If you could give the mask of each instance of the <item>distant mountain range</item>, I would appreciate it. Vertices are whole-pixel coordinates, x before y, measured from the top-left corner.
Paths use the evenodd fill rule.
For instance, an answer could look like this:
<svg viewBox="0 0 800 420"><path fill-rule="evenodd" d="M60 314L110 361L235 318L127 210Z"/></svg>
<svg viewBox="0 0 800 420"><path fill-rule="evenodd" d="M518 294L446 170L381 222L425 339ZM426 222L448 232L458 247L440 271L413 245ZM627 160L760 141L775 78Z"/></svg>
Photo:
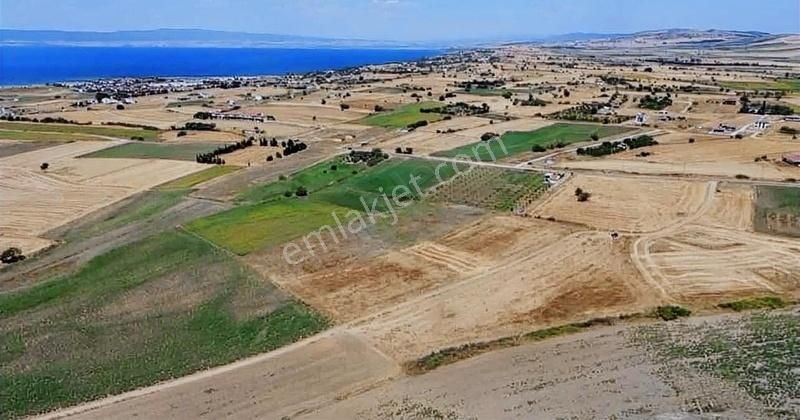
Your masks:
<svg viewBox="0 0 800 420"><path fill-rule="evenodd" d="M50 45L73 46L153 46L176 47L319 47L342 48L437 48L519 44L531 44L579 48L681 48L738 47L780 39L785 36L753 31L674 29L645 31L629 34L574 33L526 39L521 37L503 42L474 40L430 42L423 43L354 39L340 39L287 35L220 31L196 29L165 29L109 32L77 32L65 31L0 29L0 45Z"/></svg>
<svg viewBox="0 0 800 420"><path fill-rule="evenodd" d="M167 29L103 32L94 32L0 29L0 45L21 45L102 46L140 46L163 47L354 47L379 47L392 48L415 47L414 43L352 39L339 39L286 35L220 31L197 29Z"/></svg>
<svg viewBox="0 0 800 420"><path fill-rule="evenodd" d="M769 33L754 31L706 30L682 29L666 29L645 31L629 34L571 34L543 39L535 42L550 46L567 46L579 48L701 48L740 47L791 36L792 35L774 35Z"/></svg>

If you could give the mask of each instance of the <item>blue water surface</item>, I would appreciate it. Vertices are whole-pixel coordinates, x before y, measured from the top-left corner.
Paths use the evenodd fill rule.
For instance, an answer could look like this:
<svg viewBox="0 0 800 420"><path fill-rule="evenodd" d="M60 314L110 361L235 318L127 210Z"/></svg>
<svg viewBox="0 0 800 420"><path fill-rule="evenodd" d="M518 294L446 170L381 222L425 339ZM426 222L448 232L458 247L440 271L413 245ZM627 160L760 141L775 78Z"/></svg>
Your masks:
<svg viewBox="0 0 800 420"><path fill-rule="evenodd" d="M361 65L413 60L438 54L438 50L399 49L233 48L118 47L4 46L0 48L0 85L21 85L115 77L132 77L157 76L172 77L276 75L342 68Z"/></svg>

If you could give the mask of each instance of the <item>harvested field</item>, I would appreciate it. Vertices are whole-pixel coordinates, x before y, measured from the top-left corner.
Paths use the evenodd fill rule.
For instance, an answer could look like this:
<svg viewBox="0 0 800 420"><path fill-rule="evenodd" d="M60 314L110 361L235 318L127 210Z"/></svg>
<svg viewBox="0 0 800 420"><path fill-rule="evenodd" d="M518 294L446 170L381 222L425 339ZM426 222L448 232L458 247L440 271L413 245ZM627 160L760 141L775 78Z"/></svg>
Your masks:
<svg viewBox="0 0 800 420"><path fill-rule="evenodd" d="M642 149L615 154L608 158L572 160L559 160L555 166L578 169L610 170L650 174L693 174L734 177L740 174L756 179L782 180L793 177L800 179L800 168L789 166L780 162L782 154L800 150L800 143L759 138L738 140L733 139L698 141L693 144L662 144L645 148L653 154L644 158L636 156ZM766 156L768 161L755 162L755 158Z"/></svg>
<svg viewBox="0 0 800 420"><path fill-rule="evenodd" d="M605 234L584 232L570 235L538 247L522 243L506 251L502 258L465 279L420 296L374 316L363 319L354 328L373 340L377 347L397 360L406 361L445 347L510 335L558 324L623 313L635 312L654 303L652 290L644 284L630 260L627 241L613 241ZM529 229L545 232L556 224L530 220ZM557 231L563 232L563 227L556 227Z"/></svg>
<svg viewBox="0 0 800 420"><path fill-rule="evenodd" d="M2 229L7 238L36 238L50 230L138 192L151 188L162 183L201 170L203 166L195 163L155 160L128 160L74 159L79 155L113 145L111 142L79 142L20 154L0 159L0 211L4 215ZM39 170L41 162L49 162L50 168L46 171Z"/></svg>
<svg viewBox="0 0 800 420"><path fill-rule="evenodd" d="M247 166L269 164L272 162L266 162L267 156L274 156L278 153L282 153L284 148L278 147L260 146L256 145L244 149L238 150L232 153L226 154L222 156L226 165Z"/></svg>
<svg viewBox="0 0 800 420"><path fill-rule="evenodd" d="M642 240L633 256L644 265L654 280L674 299L684 302L706 304L748 296L768 294L782 294L797 295L800 290L800 246L792 240L738 231L695 225L690 225L669 236Z"/></svg>
<svg viewBox="0 0 800 420"><path fill-rule="evenodd" d="M580 224L596 229L626 232L646 232L659 230L677 222L698 211L706 198L708 185L698 182L580 175L575 175L541 205L530 212L533 216L544 218L553 217L557 220ZM591 197L585 202L578 202L573 192L578 188L590 193Z"/></svg>
<svg viewBox="0 0 800 420"><path fill-rule="evenodd" d="M710 207L706 211L700 218L698 222L700 224L744 231L753 231L754 205L755 207L753 187L746 185L723 185L718 187L718 191L715 195Z"/></svg>
<svg viewBox="0 0 800 420"><path fill-rule="evenodd" d="M164 132L160 135L160 139L167 143L213 143L220 143L224 144L235 143L244 139L241 135L234 133L222 131L202 131L191 130L185 131L186 135L182 136L178 136L179 131L168 131Z"/></svg>
<svg viewBox="0 0 800 420"><path fill-rule="evenodd" d="M2 158L18 154L41 149L53 146L53 143L45 141L21 141L8 140L4 141L0 141L0 158Z"/></svg>

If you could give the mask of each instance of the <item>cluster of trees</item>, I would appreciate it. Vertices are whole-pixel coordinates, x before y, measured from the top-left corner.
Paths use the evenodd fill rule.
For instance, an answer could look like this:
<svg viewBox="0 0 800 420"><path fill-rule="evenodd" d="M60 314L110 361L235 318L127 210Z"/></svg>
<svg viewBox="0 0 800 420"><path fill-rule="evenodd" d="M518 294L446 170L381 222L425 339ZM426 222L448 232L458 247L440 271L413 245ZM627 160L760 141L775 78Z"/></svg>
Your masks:
<svg viewBox="0 0 800 420"><path fill-rule="evenodd" d="M198 163L215 164L223 164L226 162L219 156L221 155L231 153L235 151L244 149L254 145L254 140L251 136L251 138L234 143L219 147L212 151L207 153L203 153L196 155L196 160Z"/></svg>
<svg viewBox="0 0 800 420"><path fill-rule="evenodd" d="M550 103L543 100L535 97L530 93L527 100L515 100L513 105L528 106L544 106Z"/></svg>
<svg viewBox="0 0 800 420"><path fill-rule="evenodd" d="M364 162L369 166L373 166L379 163L384 160L389 158L389 155L385 153L379 148L375 148L370 151L357 151L353 150L348 154L346 159L351 163L355 163Z"/></svg>
<svg viewBox="0 0 800 420"><path fill-rule="evenodd" d="M174 130L185 130L206 131L212 131L216 130L216 124L212 123L196 122L187 122L184 126L180 127L172 126L171 129Z"/></svg>
<svg viewBox="0 0 800 420"><path fill-rule="evenodd" d="M465 103L466 102L458 102L454 104L448 104L444 106L420 109L420 112L425 113L435 113L459 116L467 116L471 115L484 114L489 112L490 108L488 104L484 103L479 106Z"/></svg>
<svg viewBox="0 0 800 420"><path fill-rule="evenodd" d="M444 101L448 98L453 98L457 96L455 93L451 92L448 92L444 94L439 96L438 100L440 101Z"/></svg>
<svg viewBox="0 0 800 420"><path fill-rule="evenodd" d="M203 120L212 119L212 112L201 111L200 112L196 112L193 116L194 119L201 119Z"/></svg>
<svg viewBox="0 0 800 420"><path fill-rule="evenodd" d="M413 148L409 147L407 147L403 148L398 146L395 150L395 153L400 154L406 154L410 155L413 154Z"/></svg>
<svg viewBox="0 0 800 420"><path fill-rule="evenodd" d="M89 122L82 123L77 121L71 120L66 119L62 117L46 117L41 119L18 116L8 115L3 115L5 116L0 116L0 120L4 120L14 122L21 122L44 123L57 123L61 124L84 125L90 125L93 123Z"/></svg>
<svg viewBox="0 0 800 420"><path fill-rule="evenodd" d="M150 131L158 131L159 129L158 127L140 124L121 122L103 122L102 125L108 125L142 129Z"/></svg>
<svg viewBox="0 0 800 420"><path fill-rule="evenodd" d="M473 89L492 89L497 88L502 86L506 83L501 80L485 80L473 80L462 82L456 83L456 86L464 89L465 91L469 91Z"/></svg>
<svg viewBox="0 0 800 420"><path fill-rule="evenodd" d="M639 101L640 108L656 110L661 110L673 104L672 99L668 96L664 96L662 97L646 95Z"/></svg>
<svg viewBox="0 0 800 420"><path fill-rule="evenodd" d="M409 131L413 131L417 129L418 128L423 127L428 125L428 121L426 120L421 120L410 124L405 128Z"/></svg>
<svg viewBox="0 0 800 420"><path fill-rule="evenodd" d="M592 194L587 191L585 191L581 188L576 188L574 194L579 202L583 202L588 201Z"/></svg>
<svg viewBox="0 0 800 420"><path fill-rule="evenodd" d="M546 115L547 118L574 121L600 122L604 124L617 124L626 121L632 117L620 115L603 115L598 113L603 107L612 107L611 102L590 102L577 105L570 108Z"/></svg>
<svg viewBox="0 0 800 420"><path fill-rule="evenodd" d="M634 149L658 144L658 142L648 135L643 135L633 138L628 138L621 141L609 142L604 142L598 146L583 148L579 148L575 151L578 155L599 156L607 155L630 149Z"/></svg>
<svg viewBox="0 0 800 420"><path fill-rule="evenodd" d="M26 258L20 249L16 247L11 247L3 251L0 255L0 262L4 264L10 264L25 260Z"/></svg>
<svg viewBox="0 0 800 420"><path fill-rule="evenodd" d="M481 141L488 141L497 137L499 137L499 134L492 132L487 132L481 135Z"/></svg>
<svg viewBox="0 0 800 420"><path fill-rule="evenodd" d="M560 149L566 147L568 144L562 141L557 141L548 144L544 146L537 144L532 146L531 151L537 153L544 152L548 150Z"/></svg>
<svg viewBox="0 0 800 420"><path fill-rule="evenodd" d="M763 115L790 115L794 114L794 109L790 106L782 104L767 103L766 101L761 101L761 103L752 103L747 96L743 96L740 99L741 107L739 111L741 113L747 113Z"/></svg>
<svg viewBox="0 0 800 420"><path fill-rule="evenodd" d="M292 154L300 152L307 149L307 145L301 141L297 140L297 141L290 139L284 142L281 142L281 146L283 147L283 156L288 156Z"/></svg>

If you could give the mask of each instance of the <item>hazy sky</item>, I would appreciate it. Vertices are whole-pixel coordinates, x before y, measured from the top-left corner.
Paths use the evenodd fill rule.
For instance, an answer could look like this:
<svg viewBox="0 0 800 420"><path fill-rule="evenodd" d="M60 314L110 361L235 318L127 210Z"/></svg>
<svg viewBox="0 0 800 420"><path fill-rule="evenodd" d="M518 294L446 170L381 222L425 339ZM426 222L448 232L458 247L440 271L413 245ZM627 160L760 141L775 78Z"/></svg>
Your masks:
<svg viewBox="0 0 800 420"><path fill-rule="evenodd" d="M423 40L516 38L577 32L621 33L650 29L675 28L758 30L777 33L800 33L800 0L190 0L0 0L0 28L110 31L119 30L166 28L197 28L236 31L332 37L412 41Z"/></svg>

